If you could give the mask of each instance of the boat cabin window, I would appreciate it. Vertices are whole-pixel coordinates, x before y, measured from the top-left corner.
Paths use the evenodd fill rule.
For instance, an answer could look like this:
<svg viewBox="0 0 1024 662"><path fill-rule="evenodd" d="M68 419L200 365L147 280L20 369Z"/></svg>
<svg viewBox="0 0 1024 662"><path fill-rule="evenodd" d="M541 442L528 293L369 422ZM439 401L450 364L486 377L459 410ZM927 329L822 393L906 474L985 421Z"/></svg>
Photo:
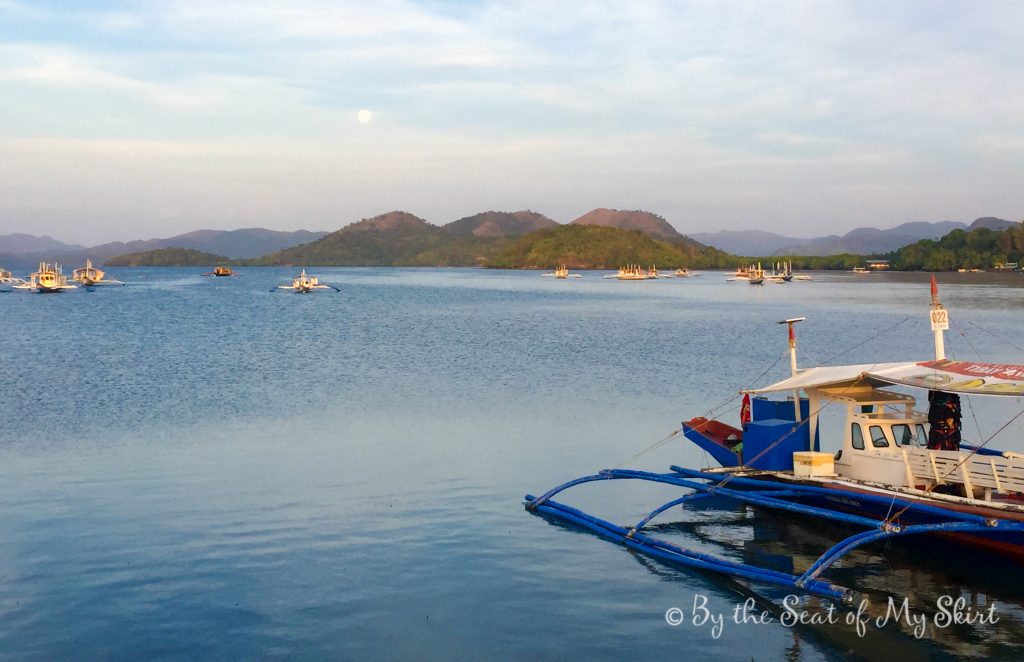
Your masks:
<svg viewBox="0 0 1024 662"><path fill-rule="evenodd" d="M858 423L851 423L851 430L852 448L859 450L864 450L865 446L861 428Z"/></svg>
<svg viewBox="0 0 1024 662"><path fill-rule="evenodd" d="M895 443L898 446L905 446L913 444L914 438L910 426L905 424L892 425L892 430Z"/></svg>
<svg viewBox="0 0 1024 662"><path fill-rule="evenodd" d="M880 426L870 426L869 431L873 445L873 446L881 448L882 447L888 447L889 443L884 431Z"/></svg>
<svg viewBox="0 0 1024 662"><path fill-rule="evenodd" d="M922 424L916 424L913 429L907 424L897 424L892 426L892 432L897 446L905 446L912 445L916 442L917 446L927 446L927 434Z"/></svg>

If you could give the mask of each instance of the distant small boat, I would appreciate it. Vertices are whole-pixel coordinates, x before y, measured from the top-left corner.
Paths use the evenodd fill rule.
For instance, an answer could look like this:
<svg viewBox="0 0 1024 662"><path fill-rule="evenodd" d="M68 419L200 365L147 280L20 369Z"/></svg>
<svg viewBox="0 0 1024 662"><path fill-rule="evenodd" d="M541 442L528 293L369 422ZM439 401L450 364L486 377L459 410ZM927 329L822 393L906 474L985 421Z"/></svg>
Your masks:
<svg viewBox="0 0 1024 662"><path fill-rule="evenodd" d="M617 274L605 277L619 280L636 281L655 279L660 278L656 267L652 265L649 269L645 269L637 265L629 265L619 268Z"/></svg>
<svg viewBox="0 0 1024 662"><path fill-rule="evenodd" d="M751 274L757 270L757 268L753 263L749 266L740 266L736 267L736 271L729 275L729 278L725 279L730 283L733 283L737 281L747 281L751 280Z"/></svg>
<svg viewBox="0 0 1024 662"><path fill-rule="evenodd" d="M60 265L56 263L52 264L40 262L38 270L29 275L29 282L24 282L14 285L14 289L33 291L39 293L58 293L70 289L76 289L77 286L68 284L67 278L63 273Z"/></svg>
<svg viewBox="0 0 1024 662"><path fill-rule="evenodd" d="M814 279L810 275L802 274L797 274L793 276L793 281L811 281Z"/></svg>
<svg viewBox="0 0 1024 662"><path fill-rule="evenodd" d="M793 279L792 266L791 262L786 262L778 263L778 262L773 265L773 271L766 274L766 277L773 282L789 282Z"/></svg>
<svg viewBox="0 0 1024 662"><path fill-rule="evenodd" d="M753 266L748 273L748 282L752 285L762 285L765 281L765 273L761 266L760 262L755 269Z"/></svg>
<svg viewBox="0 0 1024 662"><path fill-rule="evenodd" d="M304 268L300 275L295 277L291 285L281 285L273 289L289 290L296 293L305 294L310 293L316 290L325 290L330 289L341 292L337 287L320 282L317 276L307 275Z"/></svg>
<svg viewBox="0 0 1024 662"><path fill-rule="evenodd" d="M698 272L692 272L687 268L682 268L676 269L674 273L675 277L685 278L701 276L702 274Z"/></svg>
<svg viewBox="0 0 1024 662"><path fill-rule="evenodd" d="M545 273L541 275L544 277L553 277L557 279L582 278L582 276L578 274L571 274L565 264L556 267L553 272Z"/></svg>
<svg viewBox="0 0 1024 662"><path fill-rule="evenodd" d="M226 266L216 266L213 271L201 274L204 276L225 277L230 277L236 275L230 267Z"/></svg>
<svg viewBox="0 0 1024 662"><path fill-rule="evenodd" d="M852 273L858 275L867 275L872 274L870 270L864 267L854 267L851 272Z"/></svg>
<svg viewBox="0 0 1024 662"><path fill-rule="evenodd" d="M90 287L104 285L125 285L121 281L105 278L105 272L92 266L91 260L87 260L85 266L74 270L72 277L72 282L77 282L86 287Z"/></svg>
<svg viewBox="0 0 1024 662"><path fill-rule="evenodd" d="M1 267L0 268L0 283L20 284L24 282L24 280L20 278L14 276L12 272Z"/></svg>

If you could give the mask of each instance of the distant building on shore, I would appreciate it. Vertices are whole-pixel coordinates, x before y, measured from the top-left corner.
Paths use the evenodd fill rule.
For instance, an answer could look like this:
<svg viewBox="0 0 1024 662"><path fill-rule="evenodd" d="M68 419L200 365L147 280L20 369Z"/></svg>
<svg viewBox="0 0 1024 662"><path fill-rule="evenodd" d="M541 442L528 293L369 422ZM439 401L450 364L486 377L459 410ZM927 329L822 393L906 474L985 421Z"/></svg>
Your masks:
<svg viewBox="0 0 1024 662"><path fill-rule="evenodd" d="M888 270L890 267L890 261L886 259L868 259L867 262L867 268L871 270L880 271Z"/></svg>

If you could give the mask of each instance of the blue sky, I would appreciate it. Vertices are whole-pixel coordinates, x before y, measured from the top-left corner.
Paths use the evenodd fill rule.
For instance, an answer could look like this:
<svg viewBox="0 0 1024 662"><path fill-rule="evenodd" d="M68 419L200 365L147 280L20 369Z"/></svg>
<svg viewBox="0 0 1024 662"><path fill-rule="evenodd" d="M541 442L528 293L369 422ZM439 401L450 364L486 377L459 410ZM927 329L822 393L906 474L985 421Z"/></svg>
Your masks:
<svg viewBox="0 0 1024 662"><path fill-rule="evenodd" d="M534 209L564 222L598 206L655 210L684 232L751 228L808 236L915 220L969 220L982 215L1024 219L1024 4L1017 2L448 2L204 1L79 3L0 0L0 233L20 231L87 243L167 235L204 227L333 228L392 209L404 209L439 224L486 209ZM363 107L374 114L369 124L355 121Z"/></svg>

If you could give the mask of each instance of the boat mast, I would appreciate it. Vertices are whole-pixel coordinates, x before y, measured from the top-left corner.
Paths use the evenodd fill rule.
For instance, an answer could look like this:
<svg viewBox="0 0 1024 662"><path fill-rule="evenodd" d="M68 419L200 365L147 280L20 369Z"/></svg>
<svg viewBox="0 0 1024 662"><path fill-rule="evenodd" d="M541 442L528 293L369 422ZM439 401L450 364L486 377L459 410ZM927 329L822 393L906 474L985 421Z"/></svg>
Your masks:
<svg viewBox="0 0 1024 662"><path fill-rule="evenodd" d="M939 301L937 284L933 273L931 276L931 309L930 313L931 327L934 335L935 355L935 360L940 361L945 359L944 341L944 331L949 329L949 324L948 313Z"/></svg>
<svg viewBox="0 0 1024 662"><path fill-rule="evenodd" d="M805 320L805 317L800 317L783 320L777 323L788 325L789 343L790 358L791 376L796 376L798 371L796 345L795 324ZM796 423L801 421L801 413L799 391L795 390L793 393L794 403L795 419Z"/></svg>

